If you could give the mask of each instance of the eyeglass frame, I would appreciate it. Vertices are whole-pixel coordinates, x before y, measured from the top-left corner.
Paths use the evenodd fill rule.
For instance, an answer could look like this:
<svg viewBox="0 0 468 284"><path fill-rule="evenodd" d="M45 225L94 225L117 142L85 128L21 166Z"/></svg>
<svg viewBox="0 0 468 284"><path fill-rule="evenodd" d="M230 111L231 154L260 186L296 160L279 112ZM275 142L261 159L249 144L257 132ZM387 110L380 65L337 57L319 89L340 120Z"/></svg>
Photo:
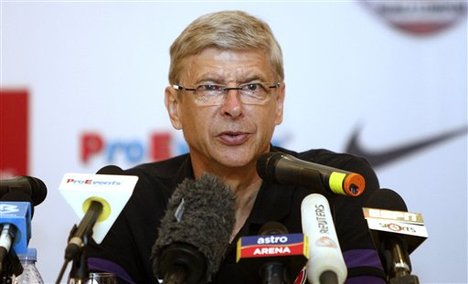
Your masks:
<svg viewBox="0 0 468 284"><path fill-rule="evenodd" d="M276 82L271 85L267 85L266 83L260 82L251 82L247 83L240 84L236 87L228 87L224 85L218 84L202 84L198 85L194 88L188 88L179 84L172 84L171 87L177 90L182 91L192 91L195 96L198 90L199 93L198 88L205 86L211 86L209 85L220 87L221 89L220 95L215 96L220 97L226 95L228 91L233 90L238 90L241 95L241 102L245 104L260 105L266 103L268 97L262 100L257 103L251 103L253 102L247 103L242 100L242 96L241 92L244 91L243 87L254 84L259 85L266 90L271 89L278 89L281 84L280 82ZM213 105L218 105L222 103L217 104L211 104ZM271 93L267 92L268 96ZM206 103L201 102L202 105ZM203 98L202 96L198 98Z"/></svg>

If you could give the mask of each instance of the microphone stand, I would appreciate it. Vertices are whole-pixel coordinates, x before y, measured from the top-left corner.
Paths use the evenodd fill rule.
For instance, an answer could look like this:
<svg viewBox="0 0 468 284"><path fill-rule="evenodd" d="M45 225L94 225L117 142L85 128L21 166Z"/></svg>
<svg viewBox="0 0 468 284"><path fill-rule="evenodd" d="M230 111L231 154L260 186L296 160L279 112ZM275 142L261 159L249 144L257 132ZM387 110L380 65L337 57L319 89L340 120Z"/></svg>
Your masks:
<svg viewBox="0 0 468 284"><path fill-rule="evenodd" d="M72 267L69 274L68 280L68 284L81 284L86 283L89 279L89 271L87 261L87 254L86 250L89 238L92 236L92 230L87 230L82 238L83 242L81 247L74 246L73 253L69 253L66 257L58 277L56 281L56 284L60 283L69 261L72 261ZM69 240L74 236L78 228L75 224L71 230L69 236Z"/></svg>
<svg viewBox="0 0 468 284"><path fill-rule="evenodd" d="M12 283L12 277L13 275L18 276L23 273L23 267L19 260L19 259L16 253L13 248L11 248L3 261L1 262L0 267L0 283L4 284L8 284Z"/></svg>
<svg viewBox="0 0 468 284"><path fill-rule="evenodd" d="M86 249L89 239L92 238L93 228L103 210L103 206L100 202L92 201L86 213L83 217L78 226L74 225L69 235L68 242L65 252L65 260L56 282L56 284L60 283L62 277L68 263L68 262L73 260L73 265L69 277L70 281L69 284L77 283L78 284L84 283L89 277L89 273L87 265L87 256Z"/></svg>
<svg viewBox="0 0 468 284"><path fill-rule="evenodd" d="M405 244L402 240L398 238L388 242L385 252L385 258L387 259L387 263L391 264L391 267L389 267L388 284L419 284L419 278L415 275L411 275L411 264L409 256Z"/></svg>
<svg viewBox="0 0 468 284"><path fill-rule="evenodd" d="M278 261L270 261L264 264L263 264L261 272L262 280L261 284L285 284L290 283L286 268L282 262Z"/></svg>
<svg viewBox="0 0 468 284"><path fill-rule="evenodd" d="M68 284L83 284L88 282L89 276L89 271L87 261L87 252L86 247L87 249L88 240L92 232L88 232L83 238L83 245L73 258L72 267L69 275L69 279Z"/></svg>

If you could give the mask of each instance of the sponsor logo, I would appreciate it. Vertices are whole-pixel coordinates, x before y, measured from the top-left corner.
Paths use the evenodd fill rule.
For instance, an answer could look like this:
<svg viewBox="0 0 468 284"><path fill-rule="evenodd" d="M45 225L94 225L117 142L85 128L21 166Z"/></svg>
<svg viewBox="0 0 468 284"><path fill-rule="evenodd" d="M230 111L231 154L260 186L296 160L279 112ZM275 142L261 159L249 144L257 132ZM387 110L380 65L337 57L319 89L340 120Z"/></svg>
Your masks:
<svg viewBox="0 0 468 284"><path fill-rule="evenodd" d="M420 213L416 213L401 211L368 208L364 207L363 212L365 219L367 220L368 226L371 232L375 231L373 234L378 231L402 234L406 236L411 236L410 238L412 241L411 245L418 245L423 241L419 238L427 238L427 230L424 224L422 215Z"/></svg>
<svg viewBox="0 0 468 284"><path fill-rule="evenodd" d="M294 284L305 284L306 282L307 276L306 278L307 274L307 270L306 267L303 267L303 268L299 273L296 278L294 282Z"/></svg>
<svg viewBox="0 0 468 284"><path fill-rule="evenodd" d="M369 208L363 208L365 217L386 219L393 220L401 221L416 222L423 222L423 218L421 214L419 213L406 212L402 211L390 210L379 209Z"/></svg>
<svg viewBox="0 0 468 284"><path fill-rule="evenodd" d="M112 186L119 185L122 184L118 181L106 181L100 180L84 179L80 179L68 178L66 181L67 184L80 185L88 185L107 186Z"/></svg>
<svg viewBox="0 0 468 284"><path fill-rule="evenodd" d="M380 225L384 228L387 228L392 231L399 233L406 232L416 233L416 230L413 228L409 226L402 226L398 224L392 223L388 224L382 224Z"/></svg>
<svg viewBox="0 0 468 284"><path fill-rule="evenodd" d="M279 244L284 244L288 242L288 237L285 235L270 235L272 236L262 237L258 238L257 243L258 244L276 244L281 243Z"/></svg>
<svg viewBox="0 0 468 284"><path fill-rule="evenodd" d="M173 156L187 152L188 148L184 141L177 141L172 133L163 131L150 133L147 139L136 138L132 139L113 138L109 138L98 132L94 132L86 131L81 134L79 139L80 159L81 163L86 164L90 163L94 159L102 158L105 163L121 163L136 164L147 161L157 161L167 159Z"/></svg>
<svg viewBox="0 0 468 284"><path fill-rule="evenodd" d="M270 256L281 255L286 255L291 254L291 250L287 246L283 247L279 246L280 247L270 247L256 248L253 253L254 256L264 256L266 255Z"/></svg>
<svg viewBox="0 0 468 284"><path fill-rule="evenodd" d="M308 245L306 238L303 234L287 234L285 235L252 236L247 236L240 238L237 244L237 260L248 258L256 258L274 256L290 256L295 255L307 257L308 253L307 249Z"/></svg>
<svg viewBox="0 0 468 284"><path fill-rule="evenodd" d="M13 204L0 204L0 215L4 215L9 214L19 213L20 211L18 206Z"/></svg>
<svg viewBox="0 0 468 284"><path fill-rule="evenodd" d="M319 247L323 247L336 248L338 247L335 241L333 241L330 237L326 236L323 236L316 240L316 245Z"/></svg>
<svg viewBox="0 0 468 284"><path fill-rule="evenodd" d="M388 1L360 0L363 5L382 18L385 22L399 30L410 34L423 36L435 34L444 30L452 26L466 17L467 7L466 0L454 0L408 1Z"/></svg>
<svg viewBox="0 0 468 284"><path fill-rule="evenodd" d="M325 209L323 204L317 204L319 205L315 205L315 209L316 217L318 228L320 233L328 234L329 232L329 231L326 219Z"/></svg>
<svg viewBox="0 0 468 284"><path fill-rule="evenodd" d="M360 136L360 128L356 129L351 136L345 152L359 156L365 157L373 167L377 168L388 164L411 155L415 153L455 138L461 136L466 135L468 131L468 127L464 125L464 127L445 132L429 137L424 138L410 143L404 144L396 145L387 149L379 150L369 150L362 144L359 138Z"/></svg>

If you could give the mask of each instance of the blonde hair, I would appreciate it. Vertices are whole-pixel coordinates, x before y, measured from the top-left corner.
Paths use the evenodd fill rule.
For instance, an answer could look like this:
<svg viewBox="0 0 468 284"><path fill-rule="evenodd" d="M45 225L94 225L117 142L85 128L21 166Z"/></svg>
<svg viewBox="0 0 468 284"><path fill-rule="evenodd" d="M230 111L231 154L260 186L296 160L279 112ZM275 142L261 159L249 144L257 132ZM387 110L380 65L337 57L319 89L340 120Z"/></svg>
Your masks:
<svg viewBox="0 0 468 284"><path fill-rule="evenodd" d="M172 84L179 83L181 70L184 68L183 64L183 60L189 56L198 54L208 47L214 47L222 49L231 50L263 49L270 58L270 63L277 77L277 81L283 81L284 75L282 52L280 47L267 23L257 18L242 11L222 11L204 15L196 19L188 26L183 31L176 39L170 48L170 58L169 81Z"/></svg>

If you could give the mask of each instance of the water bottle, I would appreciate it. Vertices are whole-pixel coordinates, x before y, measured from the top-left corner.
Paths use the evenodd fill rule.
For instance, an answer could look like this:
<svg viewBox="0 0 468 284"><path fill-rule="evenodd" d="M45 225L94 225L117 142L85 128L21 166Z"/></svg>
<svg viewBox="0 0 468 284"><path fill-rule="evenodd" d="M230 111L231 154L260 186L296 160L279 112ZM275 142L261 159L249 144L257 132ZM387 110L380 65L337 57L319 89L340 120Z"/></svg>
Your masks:
<svg viewBox="0 0 468 284"><path fill-rule="evenodd" d="M24 254L18 254L18 257L23 267L23 273L16 277L13 277L12 284L45 284L36 266L37 256L37 250L34 248L28 248L28 251Z"/></svg>

